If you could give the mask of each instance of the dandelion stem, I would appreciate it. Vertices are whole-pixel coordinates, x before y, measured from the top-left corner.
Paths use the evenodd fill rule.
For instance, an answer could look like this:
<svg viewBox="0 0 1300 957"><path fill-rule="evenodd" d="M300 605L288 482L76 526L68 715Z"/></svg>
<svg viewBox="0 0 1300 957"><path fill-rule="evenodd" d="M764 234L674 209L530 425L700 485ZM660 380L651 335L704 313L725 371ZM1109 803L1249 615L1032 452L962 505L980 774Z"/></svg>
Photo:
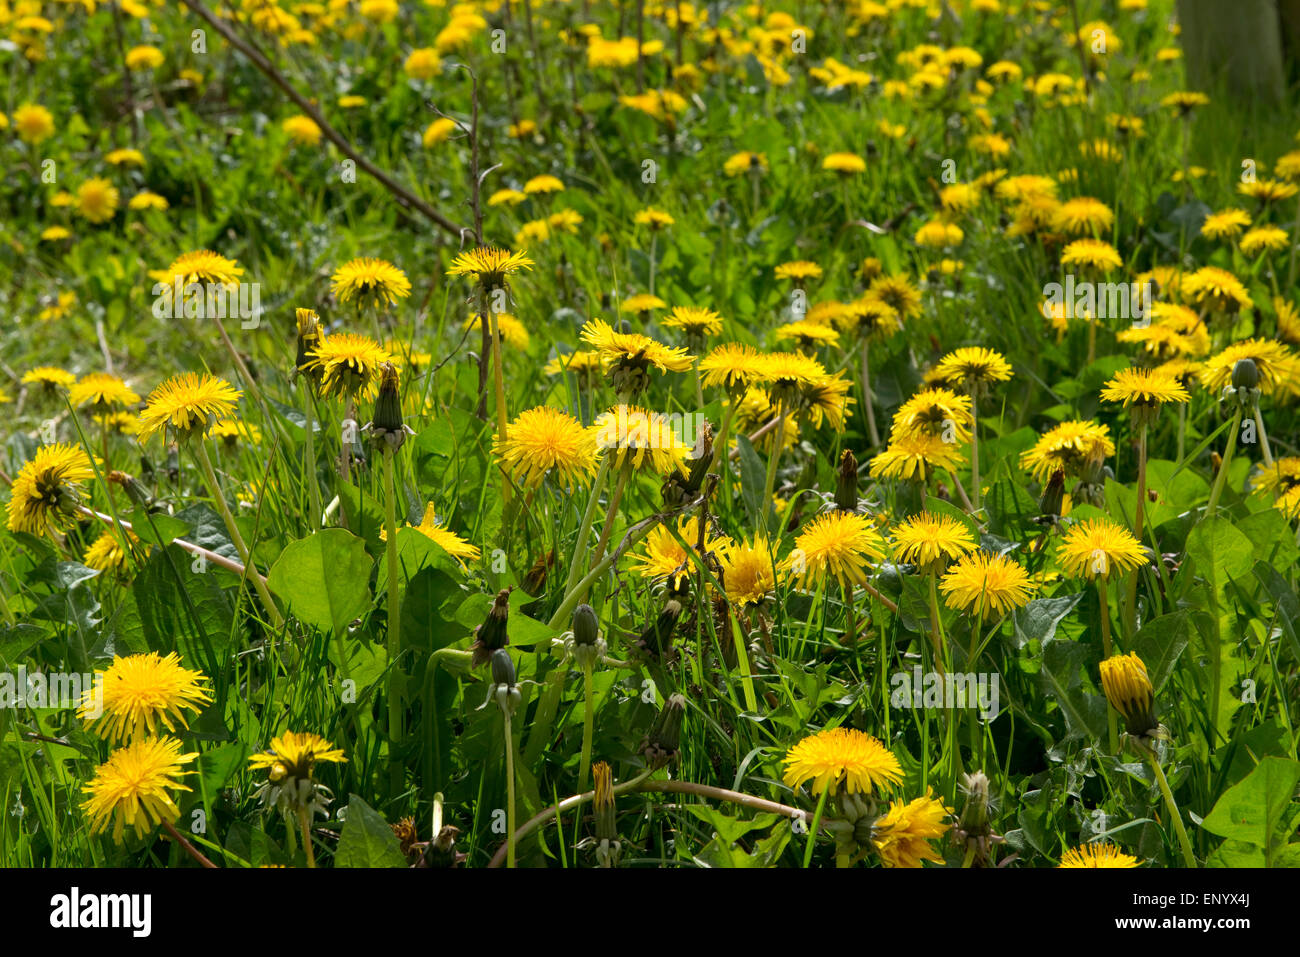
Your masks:
<svg viewBox="0 0 1300 957"><path fill-rule="evenodd" d="M315 444L315 401L310 388L306 383L305 378L301 386L304 399L305 433L306 459L305 468L311 511L309 526L312 531L320 530L322 519L322 507L317 472L317 462Z"/></svg>
<svg viewBox="0 0 1300 957"><path fill-rule="evenodd" d="M862 378L863 407L868 429L868 433L872 448L877 448L880 444L880 438L874 411L874 399L871 384L869 362L869 339L864 337L862 344L862 360L861 364Z"/></svg>
<svg viewBox="0 0 1300 957"><path fill-rule="evenodd" d="M1147 478L1147 447L1148 425L1142 424L1138 431L1138 463L1137 498L1135 507L1134 536L1141 543L1143 536ZM1135 568L1126 581L1125 607L1124 611L1126 634L1130 640L1136 631L1136 602L1138 579L1141 568Z"/></svg>
<svg viewBox="0 0 1300 957"><path fill-rule="evenodd" d="M310 829L310 825L307 808L301 806L297 812L298 819L302 832L303 847L306 855L308 869L314 869L316 865Z"/></svg>
<svg viewBox="0 0 1300 957"><path fill-rule="evenodd" d="M1230 428L1224 455L1214 482L1207 507L1206 518L1211 518L1215 516L1218 504L1232 460L1243 411L1239 406L1234 415Z"/></svg>
<svg viewBox="0 0 1300 957"><path fill-rule="evenodd" d="M583 665L584 699L584 716L583 737L578 779L578 792L586 791L591 762L592 742L594 731L594 700L592 672L594 663L588 658Z"/></svg>
<svg viewBox="0 0 1300 957"><path fill-rule="evenodd" d="M971 499L974 510L978 511L981 499L980 464L979 458L977 396L974 386L971 387L970 396L972 405L971 440Z"/></svg>
<svg viewBox="0 0 1300 957"><path fill-rule="evenodd" d="M565 588L566 594L571 591L585 563L580 559L584 553L594 517L595 510L608 473L610 458L606 455L602 460L593 483L590 495L582 518L573 552L573 558Z"/></svg>
<svg viewBox="0 0 1300 957"><path fill-rule="evenodd" d="M507 868L514 869L516 865L516 849L517 839L515 822L516 818L514 767L514 750L511 715L503 710L507 788L507 827L508 831L507 850Z"/></svg>
<svg viewBox="0 0 1300 957"><path fill-rule="evenodd" d="M387 649L389 669L388 686L388 722L390 785L394 795L400 793L402 782L402 768L397 755L397 743L402 734L402 717L401 704L397 693L398 673L396 664L400 651L400 601L397 566L396 491L393 463L394 453L392 447L384 446L385 477L385 507L387 582Z"/></svg>
<svg viewBox="0 0 1300 957"><path fill-rule="evenodd" d="M226 502L202 437L197 437L192 446L196 449L196 457L211 495L235 546L244 564L250 580L271 618L273 626L278 630L283 628L284 620L265 583L252 564L250 552L239 530Z"/></svg>
<svg viewBox="0 0 1300 957"><path fill-rule="evenodd" d="M634 467L630 458L623 465L611 496L603 529L596 545L592 559L593 564L600 562L611 535L621 499ZM581 561L581 557L575 553L575 560Z"/></svg>
<svg viewBox="0 0 1300 957"><path fill-rule="evenodd" d="M773 531L771 523L773 519L775 510L772 504L778 463L784 447L786 411L785 401L778 401L775 431L773 438L773 447L768 459L765 479L764 494L761 505L765 525L769 534Z"/></svg>
<svg viewBox="0 0 1300 957"><path fill-rule="evenodd" d="M738 667L741 673L742 685L746 709L751 713L757 713L757 706L749 660L746 640L741 630L737 615L730 615L733 632L733 640L736 650Z"/></svg>
<svg viewBox="0 0 1300 957"><path fill-rule="evenodd" d="M1253 417L1256 425L1262 452L1264 466L1269 469L1273 468L1274 462L1266 429L1264 423L1259 403L1258 396L1256 396L1253 403Z"/></svg>
<svg viewBox="0 0 1300 957"><path fill-rule="evenodd" d="M1197 861L1176 803L1172 793L1154 750L1148 750L1146 756L1155 776L1167 807L1172 818L1179 841L1186 866L1193 869L1198 867Z"/></svg>
<svg viewBox="0 0 1300 957"><path fill-rule="evenodd" d="M1105 577L1097 577L1097 585L1100 607L1099 613L1103 644L1103 657L1108 660L1112 654L1112 644L1107 581ZM1108 709L1108 736L1109 752L1113 754L1119 754L1117 723L1116 716L1113 709Z"/></svg>
<svg viewBox="0 0 1300 957"><path fill-rule="evenodd" d="M820 824L828 799L831 788L828 784L823 790L818 802L814 815L813 822L808 832L808 838L803 857L802 867L806 869L810 867L813 853Z"/></svg>
<svg viewBox="0 0 1300 957"><path fill-rule="evenodd" d="M482 311L480 320L490 327L491 350L495 395L497 429L499 438L504 441L507 433L508 417L503 374L501 341L498 318L495 310L489 308L488 299L488 290L484 287L481 291ZM508 503L510 499L510 485L507 481L503 486L503 503Z"/></svg>

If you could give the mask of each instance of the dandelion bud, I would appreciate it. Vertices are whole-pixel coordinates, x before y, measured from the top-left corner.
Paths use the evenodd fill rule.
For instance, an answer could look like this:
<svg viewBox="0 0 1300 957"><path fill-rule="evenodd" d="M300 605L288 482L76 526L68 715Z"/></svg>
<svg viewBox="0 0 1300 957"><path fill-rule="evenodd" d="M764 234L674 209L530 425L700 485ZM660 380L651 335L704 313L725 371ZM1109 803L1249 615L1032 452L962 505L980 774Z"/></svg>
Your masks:
<svg viewBox="0 0 1300 957"><path fill-rule="evenodd" d="M575 642L582 645L594 645L599 637L599 625L597 617L590 605L583 603L578 605L573 614L572 626Z"/></svg>
<svg viewBox="0 0 1300 957"><path fill-rule="evenodd" d="M372 419L365 429L370 432L371 441L378 445L385 444L395 452L404 444L407 434L413 434L411 430L403 424L398 372L394 364L386 361L380 366L381 381Z"/></svg>
<svg viewBox="0 0 1300 957"><path fill-rule="evenodd" d="M713 431L709 424L705 423L700 431L694 452L696 456L693 460L686 484L686 490L693 495L699 492L707 475L713 460Z"/></svg>
<svg viewBox="0 0 1300 957"><path fill-rule="evenodd" d="M685 698L680 694L674 694L667 701L662 709L657 715L642 743L641 750L647 761L654 768L662 768L677 756L685 708Z"/></svg>
<svg viewBox="0 0 1300 957"><path fill-rule="evenodd" d="M1137 655L1131 654L1114 656L1100 663L1100 672L1104 693L1111 706L1124 717L1128 734L1137 737L1144 737L1159 729L1153 713L1153 688L1145 665Z"/></svg>
<svg viewBox="0 0 1300 957"><path fill-rule="evenodd" d="M147 507L152 504L153 500L152 496L146 487L137 479L129 474L119 470L113 470L107 473L107 481L121 486L129 499L133 504Z"/></svg>
<svg viewBox="0 0 1300 957"><path fill-rule="evenodd" d="M491 653L491 671L493 682L508 689L514 688L516 681L516 674L512 659L507 651L503 648L499 648Z"/></svg>
<svg viewBox="0 0 1300 957"><path fill-rule="evenodd" d="M638 647L648 656L656 660L661 658L665 650L671 646L671 637L683 610L682 603L675 598L670 598L666 603L654 622L643 632L637 643Z"/></svg>
<svg viewBox="0 0 1300 957"><path fill-rule="evenodd" d="M299 307L296 311L297 337L297 349L295 361L296 372L307 377L314 388L319 385L323 369L315 363L313 354L320 343L322 335L318 314L313 310Z"/></svg>
<svg viewBox="0 0 1300 957"><path fill-rule="evenodd" d="M497 650L509 645L508 632L509 600L510 588L505 588L498 593L484 623L476 628L476 638L471 647L473 652L472 665L476 668L487 662Z"/></svg>
<svg viewBox="0 0 1300 957"><path fill-rule="evenodd" d="M1040 514L1045 518L1050 518L1054 520L1060 516L1063 507L1064 491L1064 469L1055 469L1052 473L1039 501Z"/></svg>
<svg viewBox="0 0 1300 957"><path fill-rule="evenodd" d="M599 761L592 768L594 783L593 814L597 844L596 855L600 867L608 868L617 866L621 853L621 843L618 839L615 817L615 803L612 770L607 762Z"/></svg>
<svg viewBox="0 0 1300 957"><path fill-rule="evenodd" d="M988 776L982 771L977 771L962 776L962 788L966 793L966 806L962 806L962 816L958 826L968 840L989 836L989 810Z"/></svg>
<svg viewBox="0 0 1300 957"><path fill-rule="evenodd" d="M1231 384L1243 401L1248 400L1250 391L1258 389L1260 376L1258 367L1252 358L1242 358L1235 363L1231 375Z"/></svg>
<svg viewBox="0 0 1300 957"><path fill-rule="evenodd" d="M850 450L845 449L842 454L839 466L835 496L836 507L843 511L852 512L856 511L858 503L858 462Z"/></svg>
<svg viewBox="0 0 1300 957"><path fill-rule="evenodd" d="M429 841L419 862L414 866L418 868L436 868L441 869L455 867L467 858L466 854L458 852L456 846L456 839L460 832L458 828L448 825L443 827L435 837Z"/></svg>
<svg viewBox="0 0 1300 957"><path fill-rule="evenodd" d="M572 623L573 638L568 647L577 664L585 671L593 667L607 652L606 642L600 638L599 624L595 612L589 605L581 604L574 612Z"/></svg>

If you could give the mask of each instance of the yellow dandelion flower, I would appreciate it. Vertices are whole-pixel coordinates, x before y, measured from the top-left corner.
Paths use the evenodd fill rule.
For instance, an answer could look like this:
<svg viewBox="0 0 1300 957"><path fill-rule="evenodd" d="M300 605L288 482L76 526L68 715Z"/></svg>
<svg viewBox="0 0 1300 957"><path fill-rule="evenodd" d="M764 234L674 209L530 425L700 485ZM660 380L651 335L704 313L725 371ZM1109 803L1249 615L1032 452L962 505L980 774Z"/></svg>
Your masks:
<svg viewBox="0 0 1300 957"><path fill-rule="evenodd" d="M795 541L795 549L785 564L802 587L806 587L809 579L821 582L829 575L841 584L865 584L867 563L879 562L885 557L886 549L884 540L864 515L836 510L819 516L805 527Z"/></svg>
<svg viewBox="0 0 1300 957"><path fill-rule="evenodd" d="M1134 857L1124 853L1115 846L1107 843L1090 843L1067 851L1062 857L1058 868L1138 868L1138 860Z"/></svg>
<svg viewBox="0 0 1300 957"><path fill-rule="evenodd" d="M369 394L375 386L382 364L392 361L392 356L371 337L348 333L343 333L321 337L309 355L308 371L320 376L322 394L328 397L354 397L360 394Z"/></svg>
<svg viewBox="0 0 1300 957"><path fill-rule="evenodd" d="M13 532L25 532L39 537L53 527L61 527L76 509L82 484L94 478L94 469L90 459L80 446L68 444L55 444L39 447L31 459L23 464L13 482L7 507L7 528Z"/></svg>
<svg viewBox="0 0 1300 957"><path fill-rule="evenodd" d="M241 393L224 380L207 373L199 374L191 372L174 376L166 381L151 393L140 416L140 437L142 441L165 428L172 429L180 440L196 434L205 434L216 421L231 417Z"/></svg>
<svg viewBox="0 0 1300 957"><path fill-rule="evenodd" d="M1088 465L1115 454L1115 447L1110 437L1109 427L1090 420L1067 420L1042 435L1034 446L1022 453L1021 464L1037 481L1045 483L1052 473L1059 469L1070 475L1080 475Z"/></svg>
<svg viewBox="0 0 1300 957"><path fill-rule="evenodd" d="M889 445L883 451L872 458L869 467L869 473L871 477L924 481L932 469L953 470L961 464L962 458L955 443L945 442L942 436L928 433L916 432L891 437Z"/></svg>
<svg viewBox="0 0 1300 957"><path fill-rule="evenodd" d="M120 378L110 373L88 373L69 388L68 397L71 404L77 407L91 406L93 411L102 413L116 407L124 407L140 401L140 396L129 388Z"/></svg>
<svg viewBox="0 0 1300 957"><path fill-rule="evenodd" d="M925 797L918 798L910 802L893 801L888 812L877 820L873 826L872 841L883 865L890 868L920 868L926 860L942 864L943 859L933 848L929 842L943 837L952 825L947 820L954 812L928 793Z"/></svg>
<svg viewBox="0 0 1300 957"><path fill-rule="evenodd" d="M409 297L411 290L411 285L404 272L386 260L363 257L351 260L340 267L331 277L331 291L342 302L356 301L360 307L378 307L396 304L397 300Z"/></svg>
<svg viewBox="0 0 1300 957"><path fill-rule="evenodd" d="M768 540L759 534L751 545L747 540L729 549L721 561L722 583L727 599L740 608L761 603L776 589L776 571Z"/></svg>
<svg viewBox="0 0 1300 957"><path fill-rule="evenodd" d="M120 203L120 193L109 180L97 177L86 181L79 186L76 193L76 213L93 224L101 224L112 219Z"/></svg>
<svg viewBox="0 0 1300 957"><path fill-rule="evenodd" d="M494 448L497 456L516 482L525 487L536 488L553 469L557 478L567 485L583 484L595 473L598 454L594 432L566 413L544 405L522 413L507 426L506 435L497 437Z"/></svg>
<svg viewBox="0 0 1300 957"><path fill-rule="evenodd" d="M680 438L667 416L634 406L619 405L599 415L591 427L596 447L611 460L611 468L618 469L625 465L663 475L676 471L685 474L692 447Z"/></svg>
<svg viewBox="0 0 1300 957"><path fill-rule="evenodd" d="M1099 666L1102 685L1107 701L1125 720L1127 733L1140 737L1157 729L1158 724L1154 716L1154 691L1144 662L1134 653L1123 655L1116 655L1102 661Z"/></svg>
<svg viewBox="0 0 1300 957"><path fill-rule="evenodd" d="M137 837L142 838L159 824L175 822L181 812L169 792L191 790L176 779L188 772L181 767L199 757L198 753L181 753L181 742L172 738L139 740L113 752L105 763L97 767L94 778L82 789L90 797L81 805L90 820L92 834L102 833L113 822L113 841L121 844L127 825L133 829Z"/></svg>
<svg viewBox="0 0 1300 957"><path fill-rule="evenodd" d="M1027 604L1032 596L1034 588L1028 574L1021 565L1004 556L977 551L963 557L955 563L941 581L940 586L948 606L983 619L990 614L1003 615Z"/></svg>
<svg viewBox="0 0 1300 957"><path fill-rule="evenodd" d="M112 743L119 744L155 737L164 729L170 733L189 726L185 711L198 712L213 699L210 691L202 685L204 674L182 668L179 656L173 652L164 657L156 652L116 657L106 670L98 672L102 686L86 691L77 715L86 720L88 729Z"/></svg>
<svg viewBox="0 0 1300 957"><path fill-rule="evenodd" d="M949 560L955 560L976 549L978 544L973 534L967 526L954 518L923 511L905 520L893 529L894 555L901 561L917 565L923 572L938 572Z"/></svg>
<svg viewBox="0 0 1300 957"><path fill-rule="evenodd" d="M876 738L856 729L838 727L825 730L805 737L788 751L783 763L787 765L782 779L788 787L797 788L811 780L811 794L817 796L828 790L867 795L900 784L903 778L902 768L894 754Z"/></svg>
<svg viewBox="0 0 1300 957"><path fill-rule="evenodd" d="M1137 404L1144 405L1158 405L1170 402L1188 402L1190 395L1177 378L1158 370L1128 368L1120 370L1105 385L1101 392L1101 398L1107 401L1122 402L1125 407Z"/></svg>
<svg viewBox="0 0 1300 957"><path fill-rule="evenodd" d="M1063 535L1056 557L1065 575L1076 577L1109 579L1114 571L1121 573L1143 566L1148 561L1145 550L1129 530L1108 519L1100 518L1073 524Z"/></svg>
<svg viewBox="0 0 1300 957"><path fill-rule="evenodd" d="M479 247L481 248L458 254L447 271L447 275L452 276L466 275L475 277L480 284L487 288L502 285L506 277L522 269L529 269L533 264L524 251L514 253L494 247Z"/></svg>

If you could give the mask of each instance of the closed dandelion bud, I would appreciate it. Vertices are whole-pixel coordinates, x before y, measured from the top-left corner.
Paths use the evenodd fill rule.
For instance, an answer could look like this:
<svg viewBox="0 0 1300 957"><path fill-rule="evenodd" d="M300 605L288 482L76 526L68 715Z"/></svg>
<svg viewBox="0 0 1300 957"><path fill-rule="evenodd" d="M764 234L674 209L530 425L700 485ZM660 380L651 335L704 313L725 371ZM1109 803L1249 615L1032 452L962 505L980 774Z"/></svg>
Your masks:
<svg viewBox="0 0 1300 957"><path fill-rule="evenodd" d="M961 831L971 838L986 837L990 832L990 783L986 775L981 771L963 775L963 786L966 796L966 802L961 813L959 824Z"/></svg>
<svg viewBox="0 0 1300 957"><path fill-rule="evenodd" d="M1056 469L1052 473L1039 501L1040 514L1044 517L1054 519L1060 516L1063 506L1065 477L1063 469Z"/></svg>
<svg viewBox="0 0 1300 957"><path fill-rule="evenodd" d="M662 768L674 759L677 755L685 709L685 698L680 694L674 694L667 701L656 717L643 741L641 750L650 766L656 768Z"/></svg>
<svg viewBox="0 0 1300 957"><path fill-rule="evenodd" d="M693 495L697 494L702 487L713 460L713 432L711 426L705 423L699 435L694 452L696 456L693 460L686 484L686 490Z"/></svg>
<svg viewBox="0 0 1300 957"><path fill-rule="evenodd" d="M581 645L594 645L599 637L599 624L596 614L589 604L583 603L578 605L573 614L572 625L575 642Z"/></svg>
<svg viewBox="0 0 1300 957"><path fill-rule="evenodd" d="M471 647L473 653L472 664L476 668L487 662L498 649L502 649L509 644L508 633L509 599L510 589L505 588L498 593L484 623L476 628L476 638Z"/></svg>
<svg viewBox="0 0 1300 957"><path fill-rule="evenodd" d="M858 504L858 462L850 450L845 449L840 459L835 498L836 507L843 511L850 512L856 511Z"/></svg>
<svg viewBox="0 0 1300 957"><path fill-rule="evenodd" d="M569 649L577 664L586 671L607 653L607 646L604 640L600 638L599 624L595 612L589 605L581 604L575 610L572 621L572 630L573 636Z"/></svg>
<svg viewBox="0 0 1300 957"><path fill-rule="evenodd" d="M654 622L643 632L637 643L639 648L651 658L658 660L671 645L671 637L683 610L682 603L675 598L670 598L666 603Z"/></svg>
<svg viewBox="0 0 1300 957"><path fill-rule="evenodd" d="M411 430L403 424L398 372L395 366L390 362L384 362L380 368L381 381L372 419L365 429L370 432L371 440L378 445L386 445L395 451L401 447Z"/></svg>
<svg viewBox="0 0 1300 957"><path fill-rule="evenodd" d="M630 401L643 394L650 384L649 361L638 356L619 358L609 369L609 378L614 391L621 401Z"/></svg>
<svg viewBox="0 0 1300 957"><path fill-rule="evenodd" d="M318 314L313 310L299 307L296 311L297 339L297 348L295 362L296 373L307 376L314 388L319 385L323 369L314 363L313 353L321 341L321 331Z"/></svg>
<svg viewBox="0 0 1300 957"><path fill-rule="evenodd" d="M489 691L488 700L495 700L505 716L512 716L522 700L522 695L517 687L516 670L509 654L503 647L491 652L490 667L493 683Z"/></svg>
<svg viewBox="0 0 1300 957"><path fill-rule="evenodd" d="M107 473L107 480L122 487L128 498L135 505L149 506L153 501L152 496L148 490L139 480L127 473L118 470L114 470Z"/></svg>
<svg viewBox="0 0 1300 957"><path fill-rule="evenodd" d="M1247 358L1242 358L1235 363L1231 375L1231 383L1234 389L1254 389L1258 387L1260 377L1258 368L1254 360Z"/></svg>
<svg viewBox="0 0 1300 957"><path fill-rule="evenodd" d="M494 683L512 689L516 683L516 675L513 662L508 652L501 648L492 652L491 659L491 675Z"/></svg>
<svg viewBox="0 0 1300 957"><path fill-rule="evenodd" d="M599 761L592 768L594 782L593 813L595 832L597 844L596 854L600 868L616 867L622 850L616 827L612 769L607 762Z"/></svg>
<svg viewBox="0 0 1300 957"><path fill-rule="evenodd" d="M1100 663L1100 672L1104 693L1111 706L1124 717L1128 734L1140 738L1158 731L1159 726L1154 716L1153 705L1153 688L1145 665L1137 655L1131 654L1114 656Z"/></svg>

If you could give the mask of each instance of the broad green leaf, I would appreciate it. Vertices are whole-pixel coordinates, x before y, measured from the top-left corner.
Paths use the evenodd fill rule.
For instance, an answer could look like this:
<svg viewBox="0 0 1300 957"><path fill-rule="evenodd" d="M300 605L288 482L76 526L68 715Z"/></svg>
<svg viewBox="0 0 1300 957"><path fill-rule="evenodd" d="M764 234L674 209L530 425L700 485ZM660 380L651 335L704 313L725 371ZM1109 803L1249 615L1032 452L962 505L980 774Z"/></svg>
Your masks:
<svg viewBox="0 0 1300 957"><path fill-rule="evenodd" d="M369 580L373 565L362 540L345 529L331 528L322 530L287 546L270 571L268 582L272 591L286 601L290 613L305 623L324 631L336 634L344 632L351 621L363 615L371 603Z"/></svg>
<svg viewBox="0 0 1300 957"><path fill-rule="evenodd" d="M1106 701L1099 696L1088 694L1082 687L1079 671L1088 656L1088 648L1070 641L1053 639L1042 643L1042 667L1039 680L1045 693L1055 699L1064 716L1069 737L1090 736L1094 741L1103 737L1107 734Z"/></svg>
<svg viewBox="0 0 1300 957"><path fill-rule="evenodd" d="M1017 649L1032 641L1046 642L1054 638L1057 626L1073 611L1083 597L1083 592L1050 598L1035 599L1013 613L1013 627L1014 639Z"/></svg>
<svg viewBox="0 0 1300 957"><path fill-rule="evenodd" d="M1297 785L1300 781L1300 762L1280 757L1265 757L1247 778L1226 790L1202 823L1202 828L1229 840L1249 843L1263 849L1266 863L1270 860L1276 845L1285 843L1285 837L1280 842L1275 833L1285 813L1295 802Z"/></svg>
<svg viewBox="0 0 1300 957"><path fill-rule="evenodd" d="M1146 666L1155 692L1159 693L1172 673L1177 660L1187 646L1191 627L1188 614L1182 610L1152 620L1143 625L1133 640L1133 652L1138 655Z"/></svg>
<svg viewBox="0 0 1300 957"><path fill-rule="evenodd" d="M397 838L388 822L357 795L351 793L344 824L335 854L334 863L336 867L361 868L386 868L405 867L407 863Z"/></svg>

